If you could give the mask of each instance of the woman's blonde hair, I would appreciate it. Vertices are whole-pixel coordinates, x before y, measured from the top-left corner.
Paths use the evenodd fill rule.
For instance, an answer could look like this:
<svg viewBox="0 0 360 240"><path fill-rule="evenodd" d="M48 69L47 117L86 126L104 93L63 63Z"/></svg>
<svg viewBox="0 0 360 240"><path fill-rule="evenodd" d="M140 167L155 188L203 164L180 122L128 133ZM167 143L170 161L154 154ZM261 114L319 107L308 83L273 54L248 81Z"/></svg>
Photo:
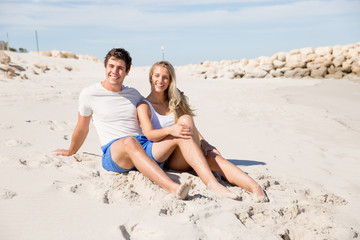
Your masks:
<svg viewBox="0 0 360 240"><path fill-rule="evenodd" d="M195 116L194 111L190 106L188 102L188 98L182 93L179 90L176 85L176 79L175 70L174 68L169 62L165 61L159 61L161 62L156 62L151 68L149 74L149 80L151 85L152 76L154 71L156 67L163 67L167 69L170 75L170 82L169 86L165 91L165 97L168 102L170 111L174 113L175 115L175 122L177 122L178 118L181 116L186 114L191 116Z"/></svg>

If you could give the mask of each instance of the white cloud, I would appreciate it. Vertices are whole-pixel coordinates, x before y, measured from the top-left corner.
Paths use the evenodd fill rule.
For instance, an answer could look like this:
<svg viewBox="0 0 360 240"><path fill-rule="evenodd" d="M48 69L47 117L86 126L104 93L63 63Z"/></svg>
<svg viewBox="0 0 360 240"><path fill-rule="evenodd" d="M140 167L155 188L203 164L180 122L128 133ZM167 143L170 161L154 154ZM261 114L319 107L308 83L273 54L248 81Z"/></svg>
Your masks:
<svg viewBox="0 0 360 240"><path fill-rule="evenodd" d="M231 11L211 9L207 10L203 10L199 8L189 12L183 11L166 11L166 7L159 11L148 11L150 6L153 10L157 4L166 4L176 1L155 0L147 1L143 0L127 1L102 1L99 5L97 0L87 1L78 1L75 5L73 1L45 0L47 1L35 0L31 3L18 1L1 3L1 8L0 21L2 25L37 28L99 26L117 31L126 30L133 30L137 31L166 28L167 29L183 27L202 27L229 26L248 26L255 25L259 27L271 24L278 25L295 23L299 24L318 19L320 21L324 18L357 13L360 17L360 5L359 1L344 0L324 1L278 1L272 3L275 5L252 5L239 8ZM248 3L253 1L240 1L195 0L191 1L175 2L179 6L187 6L191 4L220 4L246 2ZM267 1L256 1L259 2L269 2Z"/></svg>

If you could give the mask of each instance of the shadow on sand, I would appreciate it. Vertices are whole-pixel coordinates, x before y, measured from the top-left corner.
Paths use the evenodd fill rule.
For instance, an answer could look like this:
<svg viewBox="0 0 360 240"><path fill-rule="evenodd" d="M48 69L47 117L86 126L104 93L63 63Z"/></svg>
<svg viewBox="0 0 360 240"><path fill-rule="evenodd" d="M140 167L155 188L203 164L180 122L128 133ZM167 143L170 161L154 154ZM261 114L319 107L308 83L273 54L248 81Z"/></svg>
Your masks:
<svg viewBox="0 0 360 240"><path fill-rule="evenodd" d="M258 165L267 165L265 164L267 163L258 161L250 160L240 160L232 159L228 159L228 161L229 161L235 165L249 166Z"/></svg>

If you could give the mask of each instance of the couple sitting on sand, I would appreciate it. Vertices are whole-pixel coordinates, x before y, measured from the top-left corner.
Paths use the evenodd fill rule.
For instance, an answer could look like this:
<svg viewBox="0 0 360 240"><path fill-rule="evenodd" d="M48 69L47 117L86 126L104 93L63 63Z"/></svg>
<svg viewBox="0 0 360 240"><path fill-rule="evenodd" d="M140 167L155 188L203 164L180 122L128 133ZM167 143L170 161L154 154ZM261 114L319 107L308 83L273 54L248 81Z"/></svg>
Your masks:
<svg viewBox="0 0 360 240"><path fill-rule="evenodd" d="M218 151L206 141L196 128L192 118L194 114L188 103L186 97L176 88L175 72L173 66L165 61L155 63L150 70L149 79L151 86L151 92L145 100L136 89L123 86L123 82L130 69L132 60L128 52L120 47L108 52L104 61L106 77L104 81L92 85L82 90L79 99L79 106L78 121L73 133L69 149L55 149L55 155L70 156L76 153L86 139L89 129L89 125L92 118L101 142L103 151L102 164L106 170L122 173L137 170L178 198L185 199L192 184L191 180L179 184L170 179L164 171L164 166L170 170L185 171L193 169L210 191L235 200L239 197L217 181L212 171L219 173L231 183L252 192L257 201L269 201L258 183L236 166L222 157Z"/></svg>

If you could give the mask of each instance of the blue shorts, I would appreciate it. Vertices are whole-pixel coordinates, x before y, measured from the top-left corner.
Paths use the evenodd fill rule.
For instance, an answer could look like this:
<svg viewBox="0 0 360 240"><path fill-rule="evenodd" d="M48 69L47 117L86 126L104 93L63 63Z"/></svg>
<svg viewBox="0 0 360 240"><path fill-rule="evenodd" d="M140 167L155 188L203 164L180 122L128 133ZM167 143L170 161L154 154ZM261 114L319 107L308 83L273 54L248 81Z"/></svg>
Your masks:
<svg viewBox="0 0 360 240"><path fill-rule="evenodd" d="M102 164L103 168L109 171L111 171L121 173L125 173L133 170L137 170L135 167L131 169L124 169L117 165L113 160L111 156L110 145L111 147L112 143L120 139L124 138L126 137L121 137L123 138L117 138L102 146L101 147L101 148L103 152L102 160ZM131 136L137 139L140 143L148 156L154 160L162 169L164 164L164 163L157 162L154 158L152 154L152 148L153 142L149 141L145 136L139 135L141 136Z"/></svg>

